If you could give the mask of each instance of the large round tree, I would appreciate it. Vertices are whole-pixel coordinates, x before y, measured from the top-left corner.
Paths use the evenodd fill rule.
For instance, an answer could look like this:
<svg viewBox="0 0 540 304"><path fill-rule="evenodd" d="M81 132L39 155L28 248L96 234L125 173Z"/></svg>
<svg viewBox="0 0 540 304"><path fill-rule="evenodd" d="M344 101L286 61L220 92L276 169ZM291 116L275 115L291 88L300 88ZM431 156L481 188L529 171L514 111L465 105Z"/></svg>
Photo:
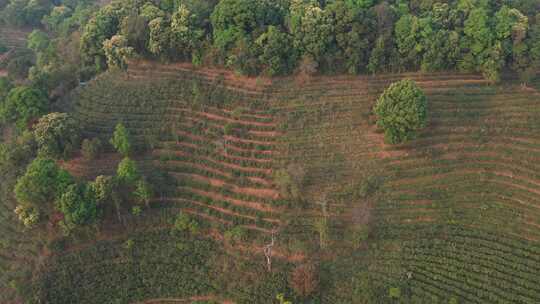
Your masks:
<svg viewBox="0 0 540 304"><path fill-rule="evenodd" d="M76 149L77 149L80 143L80 130L77 122L66 113L51 113L40 118L34 129L34 134L39 147L39 152L41 156L48 157L55 159L66 158Z"/></svg>
<svg viewBox="0 0 540 304"><path fill-rule="evenodd" d="M383 93L379 98L375 106L374 110L378 118L377 125L384 130L386 141L392 144L402 143L415 137L418 130L422 129L426 126L427 118L427 99L422 90L411 80L403 80L393 84L387 89Z"/></svg>

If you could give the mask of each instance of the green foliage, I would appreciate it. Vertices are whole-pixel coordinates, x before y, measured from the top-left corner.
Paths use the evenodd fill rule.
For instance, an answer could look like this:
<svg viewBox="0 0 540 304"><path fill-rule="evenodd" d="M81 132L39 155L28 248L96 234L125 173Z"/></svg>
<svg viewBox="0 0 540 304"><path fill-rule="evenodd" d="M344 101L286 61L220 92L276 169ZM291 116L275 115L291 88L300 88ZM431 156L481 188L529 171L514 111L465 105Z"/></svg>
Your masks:
<svg viewBox="0 0 540 304"><path fill-rule="evenodd" d="M0 103L3 103L4 99L8 96L8 94L13 87L13 85L10 80L6 77L0 77Z"/></svg>
<svg viewBox="0 0 540 304"><path fill-rule="evenodd" d="M274 182L280 190L282 196L287 198L300 199L304 181L305 175L305 170L301 166L295 165L290 165L285 169L277 170L274 174Z"/></svg>
<svg viewBox="0 0 540 304"><path fill-rule="evenodd" d="M239 41L252 38L248 36L253 32L256 32L262 29L265 25L275 25L280 23L282 17L277 7L268 1L246 0L223 0L217 4L212 14L211 18L213 30L214 44L218 49L225 51L231 49Z"/></svg>
<svg viewBox="0 0 540 304"><path fill-rule="evenodd" d="M97 71L103 71L106 67L106 59L103 47L104 41L114 36L118 31L120 24L120 19L121 15L119 10L120 8L111 4L101 8L98 12L85 26L81 36L80 49L82 64Z"/></svg>
<svg viewBox="0 0 540 304"><path fill-rule="evenodd" d="M134 195L139 203L142 204L148 205L154 194L154 191L151 184L146 181L145 179L142 179L136 182L136 189L134 193Z"/></svg>
<svg viewBox="0 0 540 304"><path fill-rule="evenodd" d="M69 186L56 202L56 208L64 215L60 225L65 234L69 234L73 229L79 226L93 223L98 218L98 212L95 193L93 192L93 188L86 185L80 185L74 184Z"/></svg>
<svg viewBox="0 0 540 304"><path fill-rule="evenodd" d="M197 234L199 230L199 224L196 220L191 218L188 213L182 212L176 217L174 224L174 230L181 232L188 232L192 234Z"/></svg>
<svg viewBox="0 0 540 304"><path fill-rule="evenodd" d="M269 26L266 32L257 38L256 43L260 48L262 50L259 59L262 65L266 67L263 68L265 74L269 76L274 76L287 74L294 68L296 60L296 56L294 48L292 46L292 42L288 34L282 31L277 27L273 26Z"/></svg>
<svg viewBox="0 0 540 304"><path fill-rule="evenodd" d="M171 18L171 49L178 53L178 57L182 59L191 59L191 55L194 50L196 50L199 45L204 33L202 29L198 28L196 24L196 16L192 14L190 10L185 5L181 5Z"/></svg>
<svg viewBox="0 0 540 304"><path fill-rule="evenodd" d="M145 52L146 48L149 38L149 31L148 20L153 20L144 16L133 13L126 17L122 20L120 28L120 32L121 36L127 38L127 45L131 46L137 52L141 54Z"/></svg>
<svg viewBox="0 0 540 304"><path fill-rule="evenodd" d="M388 142L394 144L401 143L415 137L417 131L425 127L427 122L427 98L412 80L403 80L391 85L379 98L374 108L374 111L378 118L377 125L385 131L385 137Z"/></svg>
<svg viewBox="0 0 540 304"><path fill-rule="evenodd" d="M137 167L136 162L132 160L128 157L125 157L119 164L117 170L117 175L119 179L128 185L135 185L135 184L140 177L139 171Z"/></svg>
<svg viewBox="0 0 540 304"><path fill-rule="evenodd" d="M29 34L27 43L27 47L32 50L36 53L44 51L49 45L50 41L49 42L49 38L46 33L40 30L34 30Z"/></svg>
<svg viewBox="0 0 540 304"><path fill-rule="evenodd" d="M14 88L10 91L7 97L0 105L0 120L7 123L15 122L20 129L24 129L28 125L30 121L46 113L49 104L46 96L39 90L24 86Z"/></svg>
<svg viewBox="0 0 540 304"><path fill-rule="evenodd" d="M340 61L345 61L344 66L345 71L351 74L356 74L367 69L369 56L376 34L376 22L375 17L372 11L363 9L363 8L371 6L371 0L351 0L347 1L337 1L329 4L326 9L330 15L334 24L334 29L335 43L338 49L334 56Z"/></svg>
<svg viewBox="0 0 540 304"><path fill-rule="evenodd" d="M361 224L357 224L348 229L346 236L347 241L351 243L353 249L358 249L361 247L360 246L364 245L367 240L369 236L369 228L367 225Z"/></svg>
<svg viewBox="0 0 540 304"><path fill-rule="evenodd" d="M20 222L22 222L24 226L28 228L32 228L38 223L40 218L40 214L38 209L32 206L18 205L14 211L17 215Z"/></svg>
<svg viewBox="0 0 540 304"><path fill-rule="evenodd" d="M142 210L141 206L133 206L131 210L131 213L136 216L137 216L141 215L142 211Z"/></svg>
<svg viewBox="0 0 540 304"><path fill-rule="evenodd" d="M285 299L285 295L281 293L277 295L276 296L276 301L277 299L280 304L293 304L293 302Z"/></svg>
<svg viewBox="0 0 540 304"><path fill-rule="evenodd" d="M168 0L157 3L121 1L104 6L90 19L91 9L86 5L63 4L53 8L43 21L47 28L66 34L81 25L80 50L83 78L103 70L109 65L125 69L126 58L136 51L140 55L169 61L184 60L199 65L205 63L223 65L246 75L258 75L262 73L269 76L288 74L294 70L298 58L311 58L320 71L328 73L346 72L353 74L368 71L372 73L394 71L438 71L458 68L462 71L482 72L486 79L497 82L504 67L513 65L525 76L532 74L532 69L525 68L530 62L528 56L532 50L523 43L529 36L528 29L535 23L529 21L535 6L517 2L504 1L496 5L490 5L485 1L466 1L440 2L429 0L399 1L347 0L333 1L296 0L268 1L244 0L202 1L186 0L178 1ZM17 0L9 4L23 11L33 1ZM13 19L21 19L14 12Z"/></svg>
<svg viewBox="0 0 540 304"><path fill-rule="evenodd" d="M396 288L394 287L389 289L389 295L391 298L398 299L401 297L401 292L400 288Z"/></svg>
<svg viewBox="0 0 540 304"><path fill-rule="evenodd" d="M56 159L67 158L77 149L80 143L80 132L78 123L66 113L51 113L42 117L34 127L34 135L38 144L39 154L44 157L48 157Z"/></svg>
<svg viewBox="0 0 540 304"><path fill-rule="evenodd" d="M96 177L95 181L89 184L89 187L93 190L90 190L94 193L96 200L97 204L99 205L103 204L112 199L113 194L117 185L114 177L101 175Z"/></svg>
<svg viewBox="0 0 540 304"><path fill-rule="evenodd" d="M112 137L110 141L111 145L121 154L126 157L132 152L131 136L125 127L121 122L116 125L115 130Z"/></svg>
<svg viewBox="0 0 540 304"><path fill-rule="evenodd" d="M144 18L149 21L151 21L157 18L161 18L165 17L166 13L158 7L153 4L149 2L147 2L141 7L140 12L140 16Z"/></svg>
<svg viewBox="0 0 540 304"><path fill-rule="evenodd" d="M225 232L224 236L227 241L233 242L237 242L246 241L247 239L247 231L244 227L240 226L235 226Z"/></svg>
<svg viewBox="0 0 540 304"><path fill-rule="evenodd" d="M167 59L170 43L171 35L170 31L170 27L164 18L158 17L149 22L149 37L148 50L156 56L163 56Z"/></svg>
<svg viewBox="0 0 540 304"><path fill-rule="evenodd" d="M128 47L128 40L124 36L120 35L115 35L108 39L103 42L103 51L105 56L107 60L107 66L117 68L121 70L127 70L127 65L128 59L132 56L134 52L132 47Z"/></svg>
<svg viewBox="0 0 540 304"><path fill-rule="evenodd" d="M30 160L32 160L35 156L37 147L36 146L35 139L32 132L28 131L23 131L23 133L15 139L8 141L4 143L0 144L0 169L10 171L12 170L17 171L25 171L19 168L25 168Z"/></svg>
<svg viewBox="0 0 540 304"><path fill-rule="evenodd" d="M69 7L64 5L60 5L54 7L49 14L43 17L42 22L45 27L50 31L57 32L61 31L65 21L67 19L73 15L73 10Z"/></svg>
<svg viewBox="0 0 540 304"><path fill-rule="evenodd" d="M151 20L149 24L150 35L148 48L151 53L166 60L191 60L192 53L197 50L203 38L204 32L197 24L197 16L193 14L185 4L181 4L176 11L172 15L170 20L155 13L157 17Z"/></svg>
<svg viewBox="0 0 540 304"><path fill-rule="evenodd" d="M12 26L18 27L29 26L39 26L42 18L45 15L49 12L52 6L52 2L45 0L41 1L23 0L13 0L3 9L1 16L4 22Z"/></svg>
<svg viewBox="0 0 540 304"><path fill-rule="evenodd" d="M36 158L27 168L25 174L19 178L14 190L15 197L20 204L33 205L41 209L45 207L45 204L50 203L57 199L64 191L70 185L74 183L73 178L68 172L59 168L53 160L44 158Z"/></svg>
<svg viewBox="0 0 540 304"><path fill-rule="evenodd" d="M402 67L406 69L412 67L414 68L418 66L419 54L422 50L422 44L420 43L421 21L415 16L409 14L405 14L395 23L395 33L397 45L400 56L400 60Z"/></svg>
<svg viewBox="0 0 540 304"><path fill-rule="evenodd" d="M332 20L325 12L316 1L292 1L290 9L290 30L293 37L293 41L294 45L302 54L311 56L319 63L330 47L333 39L332 34L334 30Z"/></svg>
<svg viewBox="0 0 540 304"><path fill-rule="evenodd" d="M34 56L31 50L25 49L15 50L13 55L8 56L7 68L8 76L13 79L24 80L28 75L29 70L34 63Z"/></svg>
<svg viewBox="0 0 540 304"><path fill-rule="evenodd" d="M99 158L101 151L102 153L103 146L101 140L98 138L94 138L92 139L84 139L82 142L81 149L83 157L87 160L93 160Z"/></svg>
<svg viewBox="0 0 540 304"><path fill-rule="evenodd" d="M219 247L210 239L199 239L181 234L170 234L168 230L149 229L144 231L131 234L124 238L116 240L99 240L95 243L80 249L53 256L46 261L45 269L33 283L32 297L51 303L132 303L165 297L170 298L187 298L217 293L220 281L214 275L219 272L213 265L223 254ZM181 242L185 249L179 251L175 245ZM145 284L133 284L144 277Z"/></svg>

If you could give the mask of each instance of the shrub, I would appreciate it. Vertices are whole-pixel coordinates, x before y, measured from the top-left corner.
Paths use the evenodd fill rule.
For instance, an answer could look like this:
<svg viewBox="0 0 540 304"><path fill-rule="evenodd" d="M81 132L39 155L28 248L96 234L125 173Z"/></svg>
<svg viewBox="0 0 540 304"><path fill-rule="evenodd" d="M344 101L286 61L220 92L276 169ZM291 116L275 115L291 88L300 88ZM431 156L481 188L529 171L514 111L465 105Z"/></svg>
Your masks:
<svg viewBox="0 0 540 304"><path fill-rule="evenodd" d="M393 287L395 288L390 288L389 291L389 295L391 298L398 299L401 297L401 292L400 288L397 288Z"/></svg>
<svg viewBox="0 0 540 304"><path fill-rule="evenodd" d="M94 182L90 183L89 187L90 186L96 197L96 201L98 204L102 204L111 199L113 192L116 187L115 179L111 176L105 176L101 175L97 176Z"/></svg>
<svg viewBox="0 0 540 304"><path fill-rule="evenodd" d="M425 127L427 120L427 100L425 95L412 80L403 80L393 84L387 89L383 93L378 100L374 110L378 118L377 125L384 130L386 141L392 144L402 143L415 137L417 131Z"/></svg>
<svg viewBox="0 0 540 304"><path fill-rule="evenodd" d="M190 217L187 213L180 213L177 217L174 224L174 229L177 231L185 232L189 231L191 234L195 234L198 232L199 228L199 223L195 220Z"/></svg>
<svg viewBox="0 0 540 304"><path fill-rule="evenodd" d="M98 138L94 138L92 139L87 139L83 140L81 149L83 157L88 160L93 160L99 158L100 154L102 150L102 143L100 139Z"/></svg>
<svg viewBox="0 0 540 304"><path fill-rule="evenodd" d="M131 212L134 216L139 216L142 212L142 208L139 206L133 206Z"/></svg>
<svg viewBox="0 0 540 304"><path fill-rule="evenodd" d="M240 226L235 226L235 227L225 232L224 236L227 241L234 241L232 242L239 241L245 241L247 238L247 231L244 227Z"/></svg>
<svg viewBox="0 0 540 304"><path fill-rule="evenodd" d="M142 179L137 182L136 187L134 194L137 200L140 204L144 204L147 205L149 204L154 192L152 187L146 180Z"/></svg>
<svg viewBox="0 0 540 304"><path fill-rule="evenodd" d="M132 151L131 139L130 135L128 131L122 123L118 123L115 128L115 130L111 139L110 142L117 151L124 156L128 156Z"/></svg>
<svg viewBox="0 0 540 304"><path fill-rule="evenodd" d="M134 161L127 157L125 157L119 164L117 170L117 174L119 179L129 185L134 185L136 182L140 177L138 169L136 164L135 161Z"/></svg>
<svg viewBox="0 0 540 304"><path fill-rule="evenodd" d="M6 77L0 77L0 102L2 102L9 92L13 87L13 85L10 80Z"/></svg>
<svg viewBox="0 0 540 304"><path fill-rule="evenodd" d="M23 223L25 227L30 228L34 227L39 221L40 214L38 209L32 206L30 206L18 205L14 211L17 215L19 220Z"/></svg>

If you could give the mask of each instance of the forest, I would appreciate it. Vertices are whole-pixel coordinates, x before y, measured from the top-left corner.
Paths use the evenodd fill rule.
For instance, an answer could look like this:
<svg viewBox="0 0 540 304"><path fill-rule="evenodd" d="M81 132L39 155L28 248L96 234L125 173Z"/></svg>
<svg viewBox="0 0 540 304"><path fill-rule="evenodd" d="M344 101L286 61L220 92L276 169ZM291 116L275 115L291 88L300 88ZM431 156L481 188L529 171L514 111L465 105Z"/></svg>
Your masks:
<svg viewBox="0 0 540 304"><path fill-rule="evenodd" d="M537 303L540 299L540 176L536 167L540 158L540 0L0 0L0 299L0 303L306 303Z"/></svg>

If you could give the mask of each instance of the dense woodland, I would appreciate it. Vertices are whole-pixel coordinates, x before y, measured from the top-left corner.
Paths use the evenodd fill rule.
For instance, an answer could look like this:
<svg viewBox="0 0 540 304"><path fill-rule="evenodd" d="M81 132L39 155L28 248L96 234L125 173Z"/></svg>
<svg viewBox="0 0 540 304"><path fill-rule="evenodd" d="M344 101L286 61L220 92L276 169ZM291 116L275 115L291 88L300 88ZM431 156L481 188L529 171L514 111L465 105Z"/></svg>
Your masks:
<svg viewBox="0 0 540 304"><path fill-rule="evenodd" d="M460 204L471 197L457 198L434 186L413 180L426 193L407 193L399 179L420 178L414 163L434 159L426 168L456 165L438 158L439 149L423 146L435 128L448 123L455 127L443 135L464 127L480 146L506 132L532 137L539 127L535 105L508 105L508 120L487 124L498 112L480 112L490 107L491 97L498 105L509 96L523 102L538 81L540 66L540 2L536 0L387 0L119 0L107 3L84 0L0 0L0 73L0 115L0 211L6 236L0 242L0 301L42 303L130 303L150 298L210 296L209 304L221 295L240 303L495 303L499 300L532 304L540 292L531 282L538 278L538 242L513 238L526 230L510 227L501 244L483 247L508 253L516 264L503 263L502 272L516 271L518 291L503 293L497 276L493 267L467 273L456 250L468 250L455 240L449 245L444 241L454 237L469 246L498 241L498 235L463 229L485 219L445 206L436 225L407 230L385 213L411 196ZM355 159L359 151L337 152L325 141L352 137L362 120L364 129L376 128L382 140L375 146L391 146L382 158L399 155L412 164L384 164ZM330 221L327 200L339 206L354 201L381 201L380 221L369 227L367 219L354 224ZM372 87L338 88L329 86L328 91L358 93L359 105L346 100L333 105L325 88L304 81L317 76L336 77L374 77ZM229 249L249 251L249 244L272 247L278 229L290 255L307 257L305 263L285 259L271 266L269 255L248 259ZM458 261L442 270L418 266L419 280L410 284L417 255L430 262L438 259ZM277 85L263 92L232 86L224 76L260 83L272 79ZM94 176L76 176L76 163L97 164L105 158L113 160ZM517 158L538 161L531 138ZM339 178L357 178L317 197L308 194L339 182ZM474 100L462 111L449 107L449 97ZM172 201L182 201L190 212L163 207ZM354 122L333 134L332 124L347 121L354 115ZM327 169L337 164L350 168L351 176ZM377 262L372 264L347 266L353 257ZM469 258L480 263L499 263L480 254ZM427 245L414 238L425 234L438 240ZM526 218L522 209L509 211L509 217ZM299 90L281 84L299 78ZM148 62L159 64L162 74L144 66ZM479 188L491 177L484 167ZM24 37L11 40L2 35L10 31ZM400 79L399 73L409 73L419 81ZM482 229L503 227L486 220ZM451 86L463 74L464 88ZM444 280L440 291L429 279ZM206 79L195 71L211 75L215 69L221 73ZM342 287L337 283L342 276L352 280ZM122 237L112 238L108 232L117 229ZM533 198L520 192L519 203ZM433 175L447 174L446 168L434 170ZM206 236L216 232L223 233L217 240ZM387 250L399 239L399 250ZM537 186L532 181L520 191ZM439 246L448 256L437 256ZM477 200L483 202L489 194L483 193ZM435 91L440 79L443 93ZM317 213L315 220L303 215ZM330 244L340 244L333 253ZM435 202L428 210L440 208ZM186 75L186 65L194 75Z"/></svg>
<svg viewBox="0 0 540 304"><path fill-rule="evenodd" d="M416 1L257 1L253 0L201 1L116 1L100 8L88 1L50 2L3 1L2 6L3 23L12 26L38 27L29 37L27 58L18 58L18 65L34 65L28 77L46 89L53 90L61 83L68 86L75 79L86 79L110 67L125 68L129 59L139 57L156 59L168 62L189 61L196 65L223 66L246 75L285 75L297 71L305 73L347 73L351 74L414 71L442 71L481 72L489 81L497 82L502 72L508 70L518 72L524 83L535 74L540 63L540 23L537 16L539 4L535 0L512 1L475 1L471 0L447 1L420 0ZM12 68L14 76L25 76L25 67Z"/></svg>

